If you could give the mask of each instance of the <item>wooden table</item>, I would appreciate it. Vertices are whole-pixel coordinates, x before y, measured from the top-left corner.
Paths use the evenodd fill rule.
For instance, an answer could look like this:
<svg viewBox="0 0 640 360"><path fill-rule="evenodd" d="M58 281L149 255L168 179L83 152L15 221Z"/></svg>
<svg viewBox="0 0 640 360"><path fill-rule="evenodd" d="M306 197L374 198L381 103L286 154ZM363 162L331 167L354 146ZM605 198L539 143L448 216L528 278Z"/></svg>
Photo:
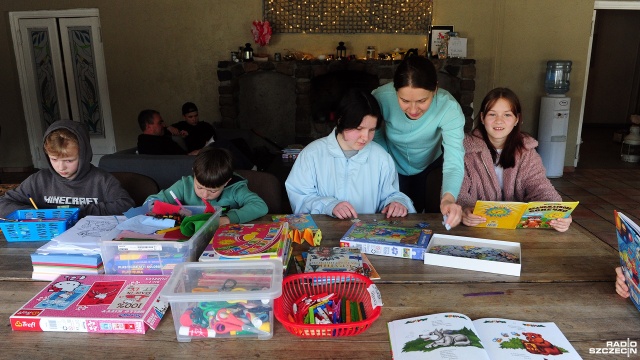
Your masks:
<svg viewBox="0 0 640 360"><path fill-rule="evenodd" d="M434 232L499 240L518 241L522 246L522 275L518 277L424 265L421 261L379 256L369 257L383 279L375 281L382 294L384 305L381 316L369 330L359 336L327 339L302 339L289 334L278 322L275 326L272 340L195 340L190 343L177 343L171 314L166 315L157 330L138 336L110 334L12 332L7 318L46 285L30 280L31 267L29 254L43 243L8 243L0 240L0 299L3 303L0 313L6 324L0 330L0 343L4 353L34 359L49 356L76 358L99 354L113 358L188 358L206 356L218 359L314 359L318 358L347 359L390 359L390 349L386 323L393 320L427 314L453 311L463 313L474 319L482 317L499 317L538 322L554 321L584 359L624 359L623 355L589 355L589 348L605 348L607 340L639 340L640 316L633 304L615 294L613 269L618 262L617 253L575 223L565 234L549 230L495 230L471 228L460 226L448 232L442 227L440 215L411 215L400 221L404 227L427 221ZM352 224L348 221L341 221L324 216L313 216L323 233L323 245L337 245L339 239ZM502 295L468 297L463 294L479 292L502 292ZM382 219L380 215L361 216L363 220ZM269 221L268 216L259 220Z"/></svg>

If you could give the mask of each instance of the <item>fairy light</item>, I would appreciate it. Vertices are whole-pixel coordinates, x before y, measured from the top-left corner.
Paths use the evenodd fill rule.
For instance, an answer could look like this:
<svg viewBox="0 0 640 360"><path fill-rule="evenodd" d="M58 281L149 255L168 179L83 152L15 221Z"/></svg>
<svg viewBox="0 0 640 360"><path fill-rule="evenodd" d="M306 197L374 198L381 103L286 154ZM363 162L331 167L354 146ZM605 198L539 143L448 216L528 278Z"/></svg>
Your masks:
<svg viewBox="0 0 640 360"><path fill-rule="evenodd" d="M364 0L307 0L301 1L279 0L264 0L263 10L265 20L269 20L275 33L299 32L310 33L384 33L427 34L430 26L433 13L433 0L380 0L376 1Z"/></svg>

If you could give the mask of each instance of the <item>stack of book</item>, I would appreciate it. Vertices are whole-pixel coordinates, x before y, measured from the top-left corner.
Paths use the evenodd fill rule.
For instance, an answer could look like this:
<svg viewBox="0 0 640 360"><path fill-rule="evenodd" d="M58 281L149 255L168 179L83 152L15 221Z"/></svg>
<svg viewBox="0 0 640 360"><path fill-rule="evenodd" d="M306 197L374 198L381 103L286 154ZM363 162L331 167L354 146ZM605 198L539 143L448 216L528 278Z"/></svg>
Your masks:
<svg viewBox="0 0 640 360"><path fill-rule="evenodd" d="M124 221L125 217L103 216L88 216L79 220L76 224L35 251L31 256L33 268L32 279L37 280L45 280L50 281L62 274L76 275L105 274L100 248L101 237L117 232L115 228L119 222Z"/></svg>
<svg viewBox="0 0 640 360"><path fill-rule="evenodd" d="M288 235L289 231L287 222L277 222L279 223L259 224L228 224L219 227L199 259L202 262L224 260L246 260L275 259L281 261L283 265L283 269L286 270L291 254L291 240Z"/></svg>

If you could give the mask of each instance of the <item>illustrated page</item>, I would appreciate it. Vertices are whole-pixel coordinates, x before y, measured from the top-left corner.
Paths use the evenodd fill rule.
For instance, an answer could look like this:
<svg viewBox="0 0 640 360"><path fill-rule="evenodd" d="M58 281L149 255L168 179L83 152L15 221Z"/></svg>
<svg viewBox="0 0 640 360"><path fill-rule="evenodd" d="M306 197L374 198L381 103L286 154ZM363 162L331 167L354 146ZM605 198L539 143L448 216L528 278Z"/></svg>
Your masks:
<svg viewBox="0 0 640 360"><path fill-rule="evenodd" d="M473 321L487 352L492 360L510 359L525 360L531 360L554 359L558 360L573 359L582 359L557 326L553 323L539 323L493 318L484 318Z"/></svg>
<svg viewBox="0 0 640 360"><path fill-rule="evenodd" d="M466 315L455 313L440 313L393 321L388 323L393 356L394 360L425 359L436 359L459 360L473 359L478 360L490 360L474 327L473 323Z"/></svg>

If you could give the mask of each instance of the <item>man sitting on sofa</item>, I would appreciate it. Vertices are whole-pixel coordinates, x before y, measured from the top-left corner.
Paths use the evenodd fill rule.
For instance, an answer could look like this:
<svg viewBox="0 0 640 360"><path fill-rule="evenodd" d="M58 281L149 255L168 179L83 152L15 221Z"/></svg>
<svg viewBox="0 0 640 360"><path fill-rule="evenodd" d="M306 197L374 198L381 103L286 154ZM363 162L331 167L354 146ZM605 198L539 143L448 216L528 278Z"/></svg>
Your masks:
<svg viewBox="0 0 640 360"><path fill-rule="evenodd" d="M159 112L155 110L148 109L140 112L138 119L139 125L143 133L138 136L138 141L137 146L139 154L162 155L184 155L188 152L172 140L170 131L167 128ZM199 149L187 153L189 155L198 155Z"/></svg>

